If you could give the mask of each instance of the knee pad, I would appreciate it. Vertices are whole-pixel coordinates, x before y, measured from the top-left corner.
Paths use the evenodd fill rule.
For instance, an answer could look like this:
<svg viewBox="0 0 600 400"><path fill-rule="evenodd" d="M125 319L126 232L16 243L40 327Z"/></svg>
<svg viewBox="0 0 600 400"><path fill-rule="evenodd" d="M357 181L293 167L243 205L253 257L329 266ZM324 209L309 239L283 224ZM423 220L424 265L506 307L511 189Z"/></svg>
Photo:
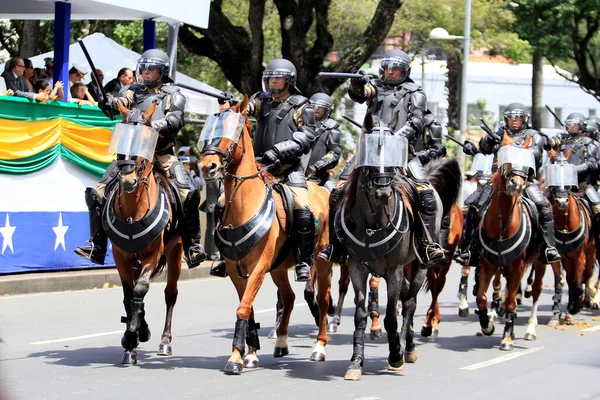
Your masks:
<svg viewBox="0 0 600 400"><path fill-rule="evenodd" d="M437 209L437 205L435 199L432 189L428 189L419 191L419 195L421 202L421 208L423 212L430 213L435 213Z"/></svg>
<svg viewBox="0 0 600 400"><path fill-rule="evenodd" d="M85 198L86 204L89 210L91 210L97 206L101 203L99 196L95 189L87 187L85 191Z"/></svg>
<svg viewBox="0 0 600 400"><path fill-rule="evenodd" d="M190 189L190 183L189 176L185 170L182 163L179 161L175 161L171 166L168 171L170 177L174 179L175 184L178 188L185 189Z"/></svg>

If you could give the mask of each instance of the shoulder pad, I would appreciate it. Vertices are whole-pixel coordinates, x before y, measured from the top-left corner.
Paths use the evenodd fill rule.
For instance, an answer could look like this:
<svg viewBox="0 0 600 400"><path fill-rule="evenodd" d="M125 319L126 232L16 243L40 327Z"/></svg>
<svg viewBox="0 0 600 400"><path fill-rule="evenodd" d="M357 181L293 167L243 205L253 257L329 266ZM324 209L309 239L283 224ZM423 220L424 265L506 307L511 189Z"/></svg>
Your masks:
<svg viewBox="0 0 600 400"><path fill-rule="evenodd" d="M370 81L370 82L373 86L378 87L382 87L384 85L382 81L380 79L376 78L375 78Z"/></svg>
<svg viewBox="0 0 600 400"><path fill-rule="evenodd" d="M300 95L291 95L287 100L288 103L295 107L299 106L307 102L309 100L305 97Z"/></svg>
<svg viewBox="0 0 600 400"><path fill-rule="evenodd" d="M425 126L428 126L435 122L435 118L433 114L432 114L430 110L427 110L424 115L423 120Z"/></svg>
<svg viewBox="0 0 600 400"><path fill-rule="evenodd" d="M327 129L332 129L338 127L339 124L334 119L330 118L329 118L321 124L321 125Z"/></svg>
<svg viewBox="0 0 600 400"><path fill-rule="evenodd" d="M253 100L257 98L261 93L264 93L260 91L255 93L250 96L249 100Z"/></svg>
<svg viewBox="0 0 600 400"><path fill-rule="evenodd" d="M592 139L582 135L580 139L582 144L587 145L592 144L593 140Z"/></svg>
<svg viewBox="0 0 600 400"><path fill-rule="evenodd" d="M403 89L404 87L407 92L411 93L419 91L421 91L421 87L417 84L413 82L407 82L403 84Z"/></svg>
<svg viewBox="0 0 600 400"><path fill-rule="evenodd" d="M174 92L180 91L180 88L175 85L168 84L164 84L161 88L161 92L162 91L169 94L176 93Z"/></svg>
<svg viewBox="0 0 600 400"><path fill-rule="evenodd" d="M539 131L537 131L533 129L528 128L523 130L523 134L532 135L540 134L537 132Z"/></svg>

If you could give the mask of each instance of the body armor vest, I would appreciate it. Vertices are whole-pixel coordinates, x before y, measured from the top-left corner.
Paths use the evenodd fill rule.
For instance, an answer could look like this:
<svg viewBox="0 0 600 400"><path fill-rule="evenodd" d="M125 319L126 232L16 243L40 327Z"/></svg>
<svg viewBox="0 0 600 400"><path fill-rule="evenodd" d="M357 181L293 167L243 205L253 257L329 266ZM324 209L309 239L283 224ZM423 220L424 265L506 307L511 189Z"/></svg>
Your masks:
<svg viewBox="0 0 600 400"><path fill-rule="evenodd" d="M140 109L142 112L146 112L151 106L154 101L157 100L157 105L154 113L152 116L152 120L156 120L165 118L167 105L168 102L167 97L171 94L179 90L176 86L168 85L163 85L158 93L151 93L145 90L143 85L132 85L131 89L134 90L133 100L133 104L132 108ZM159 152L167 149L175 145L175 137L159 136L155 151Z"/></svg>
<svg viewBox="0 0 600 400"><path fill-rule="evenodd" d="M588 147L591 143L591 139L583 137L576 138L570 138L565 141L561 147L561 152L562 150L565 154L570 148L572 151L569 161L570 164L579 165L586 163L588 158Z"/></svg>
<svg viewBox="0 0 600 400"><path fill-rule="evenodd" d="M296 110L308 100L304 96L295 95L290 97L284 103L278 103L272 100L266 100L262 102L256 131L253 143L254 151L257 158L261 157L267 151L273 148L275 144L288 140L292 140L294 132L298 131L298 127L293 117Z"/></svg>
<svg viewBox="0 0 600 400"><path fill-rule="evenodd" d="M413 82L405 82L399 86L388 86L378 79L372 81L378 92L369 105L367 112L372 115L374 124L381 122L385 123L394 133L406 124L408 117L410 101L410 93L417 91L420 87Z"/></svg>
<svg viewBox="0 0 600 400"><path fill-rule="evenodd" d="M310 155L310 159L308 165L311 165L320 160L332 149L331 138L331 130L336 128L339 126L335 120L330 118L320 123L316 130L317 139L313 142L312 149Z"/></svg>

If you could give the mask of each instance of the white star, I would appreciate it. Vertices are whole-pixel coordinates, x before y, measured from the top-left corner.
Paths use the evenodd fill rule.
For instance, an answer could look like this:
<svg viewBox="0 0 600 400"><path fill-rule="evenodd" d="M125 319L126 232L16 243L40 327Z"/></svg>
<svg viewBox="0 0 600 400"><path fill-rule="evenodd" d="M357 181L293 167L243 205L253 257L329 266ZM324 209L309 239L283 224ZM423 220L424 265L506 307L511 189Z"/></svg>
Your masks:
<svg viewBox="0 0 600 400"><path fill-rule="evenodd" d="M1 233L3 238L2 255L3 255L7 247L10 247L12 253L14 254L13 244L12 240L12 236L15 230L16 230L16 226L10 226L9 216L7 212L4 227L0 227L0 235Z"/></svg>
<svg viewBox="0 0 600 400"><path fill-rule="evenodd" d="M67 231L69 228L69 226L63 226L62 221L62 213L59 213L59 217L58 226L52 228L56 236L56 237L54 249L55 252L59 245L61 245L66 252L65 239L65 235Z"/></svg>

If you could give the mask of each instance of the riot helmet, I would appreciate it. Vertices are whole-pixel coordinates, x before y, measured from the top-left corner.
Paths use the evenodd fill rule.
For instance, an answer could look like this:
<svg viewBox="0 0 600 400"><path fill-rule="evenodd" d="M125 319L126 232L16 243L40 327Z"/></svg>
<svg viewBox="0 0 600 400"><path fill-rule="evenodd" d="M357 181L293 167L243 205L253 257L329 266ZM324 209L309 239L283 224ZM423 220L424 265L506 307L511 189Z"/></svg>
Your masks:
<svg viewBox="0 0 600 400"><path fill-rule="evenodd" d="M600 126L600 118L596 115L589 115L584 124L584 132L589 132L593 138L597 140L598 132L598 130Z"/></svg>
<svg viewBox="0 0 600 400"><path fill-rule="evenodd" d="M137 73L142 83L146 86L152 87L159 81L167 82L171 81L169 74L169 57L164 51L157 49L151 49L144 52L141 57L137 62ZM156 78L144 77L143 70L149 70L152 75L152 71L158 71L158 77Z"/></svg>
<svg viewBox="0 0 600 400"><path fill-rule="evenodd" d="M328 95L324 93L316 93L311 97L309 101L312 106L315 110L316 120L320 122L326 120L330 116L333 106L333 102L332 98ZM322 112L316 108L320 108L324 110L323 114Z"/></svg>
<svg viewBox="0 0 600 400"><path fill-rule="evenodd" d="M582 133L585 121L584 115L580 113L572 113L567 116L565 123L565 127L570 135L577 135Z"/></svg>
<svg viewBox="0 0 600 400"><path fill-rule="evenodd" d="M528 127L530 114L526 106L520 103L511 103L504 109L503 117L506 129L511 133L515 134Z"/></svg>
<svg viewBox="0 0 600 400"><path fill-rule="evenodd" d="M269 63L263 73L262 84L264 92L268 92L273 95L277 95L283 92L287 88L292 88L298 91L296 87L297 71L293 63L285 59L275 59ZM285 82L282 88L269 88L269 78L285 78Z"/></svg>
<svg viewBox="0 0 600 400"><path fill-rule="evenodd" d="M411 60L407 53L401 50L392 50L387 52L386 52L379 65L379 73L381 81L386 84L395 85L402 83L410 76L411 66ZM385 71L389 69L393 71L386 76Z"/></svg>

